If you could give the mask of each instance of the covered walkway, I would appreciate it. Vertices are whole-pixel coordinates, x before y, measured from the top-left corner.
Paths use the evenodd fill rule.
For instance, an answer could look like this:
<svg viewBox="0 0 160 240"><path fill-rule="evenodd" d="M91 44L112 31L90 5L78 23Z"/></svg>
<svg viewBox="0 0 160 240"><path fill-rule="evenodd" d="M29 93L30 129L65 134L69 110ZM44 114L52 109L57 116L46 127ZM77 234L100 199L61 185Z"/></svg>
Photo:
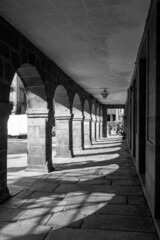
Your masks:
<svg viewBox="0 0 160 240"><path fill-rule="evenodd" d="M21 163L25 160L25 156L20 156L17 168L8 167L8 187L13 196L10 200L0 205L0 239L17 240L21 239L26 240L42 240L63 240L67 239L74 240L105 240L115 240L120 239L126 240L130 239L135 240L156 240L158 239L153 221L144 196L141 187L127 144L120 137L114 136L109 137L111 138L99 140L89 148L78 153L76 157L72 158L54 158L53 163L56 171L46 174L39 174L35 172L29 172L25 171Z"/></svg>

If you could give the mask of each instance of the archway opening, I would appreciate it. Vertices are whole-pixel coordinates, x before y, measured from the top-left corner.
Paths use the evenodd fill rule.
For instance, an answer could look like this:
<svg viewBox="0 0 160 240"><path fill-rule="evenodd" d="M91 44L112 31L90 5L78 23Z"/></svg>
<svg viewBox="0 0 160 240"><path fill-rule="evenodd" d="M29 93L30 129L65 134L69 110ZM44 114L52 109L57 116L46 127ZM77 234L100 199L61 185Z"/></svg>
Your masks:
<svg viewBox="0 0 160 240"><path fill-rule="evenodd" d="M97 108L96 119L96 140L97 142L100 138L100 109L98 104Z"/></svg>
<svg viewBox="0 0 160 240"><path fill-rule="evenodd" d="M79 154L77 153L83 149L83 122L82 105L81 100L78 94L76 93L73 100L72 115L73 113L72 129L73 147L73 151L74 155Z"/></svg>
<svg viewBox="0 0 160 240"><path fill-rule="evenodd" d="M83 116L84 114L84 123L83 127L84 129L83 133L84 133L83 137L84 143L84 149L85 149L91 146L91 113L90 106L88 100L85 100L84 107Z"/></svg>
<svg viewBox="0 0 160 240"><path fill-rule="evenodd" d="M108 108L107 111L107 132L109 136L117 136L115 135L123 136L124 130L124 109L122 108Z"/></svg>
<svg viewBox="0 0 160 240"><path fill-rule="evenodd" d="M92 115L91 129L91 133L92 145L96 140L96 107L94 103L92 104L91 117Z"/></svg>
<svg viewBox="0 0 160 240"><path fill-rule="evenodd" d="M8 139L7 162L7 182L10 193L14 195L19 191L23 190L26 186L22 184L23 179L27 174L26 170L35 170L40 172L50 164L48 159L46 156L46 136L42 135L44 128L42 126L39 128L38 122L40 122L40 115L44 117L44 111L47 119L47 105L45 92L43 82L42 84L41 78L36 68L28 64L24 64L17 70L11 82L10 89L10 93L8 94L10 103L12 103L13 107L11 114L8 121ZM41 149L42 153L43 154L39 154L37 149Z"/></svg>
<svg viewBox="0 0 160 240"><path fill-rule="evenodd" d="M52 151L54 156L57 157L71 157L72 155L72 133L71 131L72 127L71 114L68 93L64 86L60 85L59 84L55 90L53 102L54 109L54 113L53 128L55 128L54 132L55 132L54 136L52 138Z"/></svg>
<svg viewBox="0 0 160 240"><path fill-rule="evenodd" d="M8 144L7 155L7 178L9 190L10 194L13 195L16 193L20 186L18 184L19 173L23 171L27 168L27 112L26 114L27 108L27 103L26 90L23 83L21 79L16 72L15 74L12 81L10 89L9 100L10 104L12 104L12 110L8 120L8 139L7 146Z"/></svg>

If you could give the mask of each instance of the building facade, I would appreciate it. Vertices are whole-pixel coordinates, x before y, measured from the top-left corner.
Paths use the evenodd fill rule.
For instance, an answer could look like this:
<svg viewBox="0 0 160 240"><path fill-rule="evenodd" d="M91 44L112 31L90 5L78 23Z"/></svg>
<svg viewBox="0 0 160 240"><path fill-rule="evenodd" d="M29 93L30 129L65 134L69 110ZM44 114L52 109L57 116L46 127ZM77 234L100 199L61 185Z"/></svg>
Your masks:
<svg viewBox="0 0 160 240"><path fill-rule="evenodd" d="M160 1L152 1L151 7L149 13L139 49L134 72L129 90L128 91L128 96L125 109L125 124L127 141L135 163L147 200L158 229L159 229L160 213L160 190L159 192L160 184L160 78L160 13Z"/></svg>
<svg viewBox="0 0 160 240"><path fill-rule="evenodd" d="M27 109L27 101L26 96L25 89L22 82L20 78L16 73L15 75L12 82L10 92L10 96L9 100L12 105L13 105L12 114L25 114Z"/></svg>

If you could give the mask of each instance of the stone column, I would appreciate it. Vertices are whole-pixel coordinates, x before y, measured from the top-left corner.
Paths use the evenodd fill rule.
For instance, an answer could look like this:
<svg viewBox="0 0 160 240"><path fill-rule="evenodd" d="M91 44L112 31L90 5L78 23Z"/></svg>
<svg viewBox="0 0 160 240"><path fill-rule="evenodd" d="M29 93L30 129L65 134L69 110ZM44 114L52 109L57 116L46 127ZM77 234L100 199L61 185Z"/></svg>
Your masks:
<svg viewBox="0 0 160 240"><path fill-rule="evenodd" d="M91 145L91 119L84 118L83 123L83 133L84 145L84 149L90 147Z"/></svg>
<svg viewBox="0 0 160 240"><path fill-rule="evenodd" d="M36 171L49 172L53 170L52 161L52 122L53 110L45 109L40 109L36 108L38 109L28 109L27 113L28 121L28 147L27 145L28 151L28 164L27 169L31 171L32 170Z"/></svg>
<svg viewBox="0 0 160 240"><path fill-rule="evenodd" d="M83 122L83 118L81 117L77 118L73 117L72 122L72 134L73 140L72 138L73 146L73 154L77 154L79 151L83 149L82 144L83 141L82 136L82 131L83 125L82 127Z"/></svg>
<svg viewBox="0 0 160 240"><path fill-rule="evenodd" d="M99 140L100 138L100 122L98 118L96 121L96 140Z"/></svg>
<svg viewBox="0 0 160 240"><path fill-rule="evenodd" d="M56 156L54 157L71 157L73 156L72 143L72 117L70 116L55 116L55 120L56 134Z"/></svg>
<svg viewBox="0 0 160 240"><path fill-rule="evenodd" d="M103 126L102 117L100 117L99 125L100 129L100 139L102 139L103 135Z"/></svg>
<svg viewBox="0 0 160 240"><path fill-rule="evenodd" d="M103 137L106 138L107 136L107 108L104 104L103 109L103 114L102 112L103 116Z"/></svg>
<svg viewBox="0 0 160 240"><path fill-rule="evenodd" d="M96 140L96 120L92 118L91 121L91 140L93 144Z"/></svg>
<svg viewBox="0 0 160 240"><path fill-rule="evenodd" d="M12 109L12 105L8 103L2 103L1 101L0 106L0 202L2 202L6 200L11 197L10 196L9 191L7 187L7 139L8 135L7 126L7 122Z"/></svg>

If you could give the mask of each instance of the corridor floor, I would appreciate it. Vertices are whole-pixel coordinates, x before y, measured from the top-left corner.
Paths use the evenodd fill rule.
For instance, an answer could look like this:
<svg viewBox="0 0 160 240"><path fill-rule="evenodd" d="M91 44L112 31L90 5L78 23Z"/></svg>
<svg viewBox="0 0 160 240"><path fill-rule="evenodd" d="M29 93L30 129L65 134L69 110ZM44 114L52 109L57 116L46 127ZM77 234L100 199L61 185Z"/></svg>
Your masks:
<svg viewBox="0 0 160 240"><path fill-rule="evenodd" d="M98 141L88 149L81 151L75 158L69 159L64 159L54 158L53 163L55 167L56 171L46 174L40 174L25 171L22 165L23 159L23 155L19 158L20 163L19 168L16 166L16 171L12 168L8 168L8 185L13 197L5 203L0 205L0 240L59 240L154 240L158 240L154 224L152 219L144 197L134 165L125 141L122 141L120 137L113 136L107 139ZM15 159L17 165L19 160Z"/></svg>

